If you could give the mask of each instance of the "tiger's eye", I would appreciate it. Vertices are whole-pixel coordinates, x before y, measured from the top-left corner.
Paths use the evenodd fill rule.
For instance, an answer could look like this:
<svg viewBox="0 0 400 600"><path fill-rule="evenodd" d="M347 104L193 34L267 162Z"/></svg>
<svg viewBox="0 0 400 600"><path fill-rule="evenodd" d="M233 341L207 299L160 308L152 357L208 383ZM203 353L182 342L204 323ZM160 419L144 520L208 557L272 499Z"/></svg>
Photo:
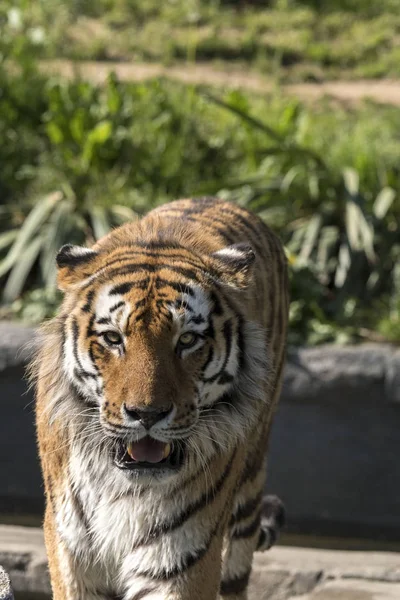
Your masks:
<svg viewBox="0 0 400 600"><path fill-rule="evenodd" d="M181 347L188 348L192 346L197 342L198 336L196 333L192 332L184 332L180 337L178 342Z"/></svg>
<svg viewBox="0 0 400 600"><path fill-rule="evenodd" d="M114 331L107 331L103 333L103 337L107 344L116 346L117 345L121 345L122 343L122 337L118 332Z"/></svg>

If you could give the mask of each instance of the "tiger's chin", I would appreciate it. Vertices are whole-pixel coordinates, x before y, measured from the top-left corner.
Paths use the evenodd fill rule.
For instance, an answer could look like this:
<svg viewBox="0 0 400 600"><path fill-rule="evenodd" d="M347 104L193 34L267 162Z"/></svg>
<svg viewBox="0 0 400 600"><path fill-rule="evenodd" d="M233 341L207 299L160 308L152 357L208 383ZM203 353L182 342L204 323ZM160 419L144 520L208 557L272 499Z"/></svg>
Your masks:
<svg viewBox="0 0 400 600"><path fill-rule="evenodd" d="M158 478L169 477L180 471L185 461L185 448L182 441L168 443L160 442L149 437L139 442L126 444L122 441L116 445L114 455L114 465L128 475L139 477L149 476Z"/></svg>

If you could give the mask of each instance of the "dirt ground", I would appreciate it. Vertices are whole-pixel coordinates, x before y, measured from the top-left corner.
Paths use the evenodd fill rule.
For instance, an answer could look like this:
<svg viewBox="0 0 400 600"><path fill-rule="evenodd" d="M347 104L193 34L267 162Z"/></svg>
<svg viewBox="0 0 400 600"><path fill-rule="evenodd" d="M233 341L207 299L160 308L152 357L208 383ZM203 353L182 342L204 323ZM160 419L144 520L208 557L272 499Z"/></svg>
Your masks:
<svg viewBox="0 0 400 600"><path fill-rule="evenodd" d="M177 80L185 83L200 84L236 88L241 88L259 93L270 92L277 87L275 83L259 74L240 71L222 71L205 64L200 63L184 66L172 66L168 67L161 64L84 61L75 62L64 60L42 61L41 67L44 72L60 75L70 78L78 76L96 83L104 82L110 72L115 72L121 81L142 81L156 77L164 77ZM328 97L351 104L367 98L376 102L400 106L400 81L384 79L379 80L337 81L321 83L307 83L284 85L279 88L283 91L292 94L306 101L314 101L324 97Z"/></svg>

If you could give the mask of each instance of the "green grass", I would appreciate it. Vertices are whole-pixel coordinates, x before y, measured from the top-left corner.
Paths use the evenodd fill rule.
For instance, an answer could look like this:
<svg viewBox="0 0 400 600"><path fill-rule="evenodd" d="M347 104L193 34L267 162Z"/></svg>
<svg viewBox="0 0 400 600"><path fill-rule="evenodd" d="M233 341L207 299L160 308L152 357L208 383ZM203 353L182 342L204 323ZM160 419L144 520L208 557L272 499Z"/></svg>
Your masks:
<svg viewBox="0 0 400 600"><path fill-rule="evenodd" d="M5 0L1 11L6 19L10 9L20 12L21 26L35 43L41 56L49 58L61 57L76 59L148 61L175 64L197 61L206 62L224 69L239 68L250 69L283 82L304 81L316 81L339 78L396 77L400 76L400 13L397 0L343 0L336 2L300 2L277 0L269 2L224 2L216 0L115 0L81 1L45 0L29 3L25 0Z"/></svg>

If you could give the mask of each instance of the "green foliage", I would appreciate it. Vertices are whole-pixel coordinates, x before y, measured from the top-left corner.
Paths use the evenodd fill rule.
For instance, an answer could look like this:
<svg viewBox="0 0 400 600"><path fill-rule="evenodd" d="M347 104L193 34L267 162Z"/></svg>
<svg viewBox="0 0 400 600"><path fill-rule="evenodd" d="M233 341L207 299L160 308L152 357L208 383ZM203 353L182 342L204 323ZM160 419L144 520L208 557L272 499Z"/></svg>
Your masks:
<svg viewBox="0 0 400 600"><path fill-rule="evenodd" d="M0 146L0 187L4 201L0 207L0 275L6 312L34 322L52 314L59 299L55 292L55 253L63 243L92 243L114 226L163 202L188 195L218 194L253 209L279 232L288 250L292 293L291 314L291 342L316 343L379 337L399 341L400 273L397 266L400 252L399 149L397 135L398 109L366 104L356 110L346 110L322 104L310 109L277 94L268 97L246 96L237 92L222 94L162 80L136 84L123 84L112 75L104 85L96 86L83 81L65 82L42 78L25 52L31 53L30 46L17 57L19 69L10 69L1 64L0 131L7 143Z"/></svg>
<svg viewBox="0 0 400 600"><path fill-rule="evenodd" d="M107 233L111 227L135 216L134 212L127 207L116 205L106 207L96 201L87 203L79 201L72 191L69 195L65 195L59 190L37 200L20 227L11 233L15 233L10 249L0 265L0 277L8 275L3 292L3 298L6 303L14 301L21 293L28 281L32 271L37 271L41 281L49 291L55 287L56 267L54 258L58 249L67 242L83 243L101 237Z"/></svg>
<svg viewBox="0 0 400 600"><path fill-rule="evenodd" d="M37 324L46 319L54 316L61 300L61 293L53 289L40 288L29 291L21 298L19 298L10 304L7 304L0 307L0 319L18 319L30 324Z"/></svg>
<svg viewBox="0 0 400 600"><path fill-rule="evenodd" d="M386 185L372 195L373 185L365 195L360 186L360 175L354 168L348 167L339 172L313 150L304 144L305 135L300 135L295 109L286 114L285 135L278 128L269 126L252 116L239 98L232 96L227 103L213 98L214 102L238 116L245 126L262 133L273 142L272 146L258 146L259 155L264 158L254 173L252 182L239 182L223 195L253 209L280 230L288 252L291 271L292 298L291 311L291 340L298 342L305 339L314 344L326 341L346 341L370 335L369 329L377 329L387 334L387 316L382 319L370 309L380 304L387 315L389 305L397 304L400 297L400 280L398 266L400 255L400 208L399 197L394 189ZM398 187L399 182L394 179L392 169L386 165L387 170L380 173L380 179L386 183L390 180ZM368 182L371 171L364 173ZM364 160L364 166L369 168L369 160Z"/></svg>

